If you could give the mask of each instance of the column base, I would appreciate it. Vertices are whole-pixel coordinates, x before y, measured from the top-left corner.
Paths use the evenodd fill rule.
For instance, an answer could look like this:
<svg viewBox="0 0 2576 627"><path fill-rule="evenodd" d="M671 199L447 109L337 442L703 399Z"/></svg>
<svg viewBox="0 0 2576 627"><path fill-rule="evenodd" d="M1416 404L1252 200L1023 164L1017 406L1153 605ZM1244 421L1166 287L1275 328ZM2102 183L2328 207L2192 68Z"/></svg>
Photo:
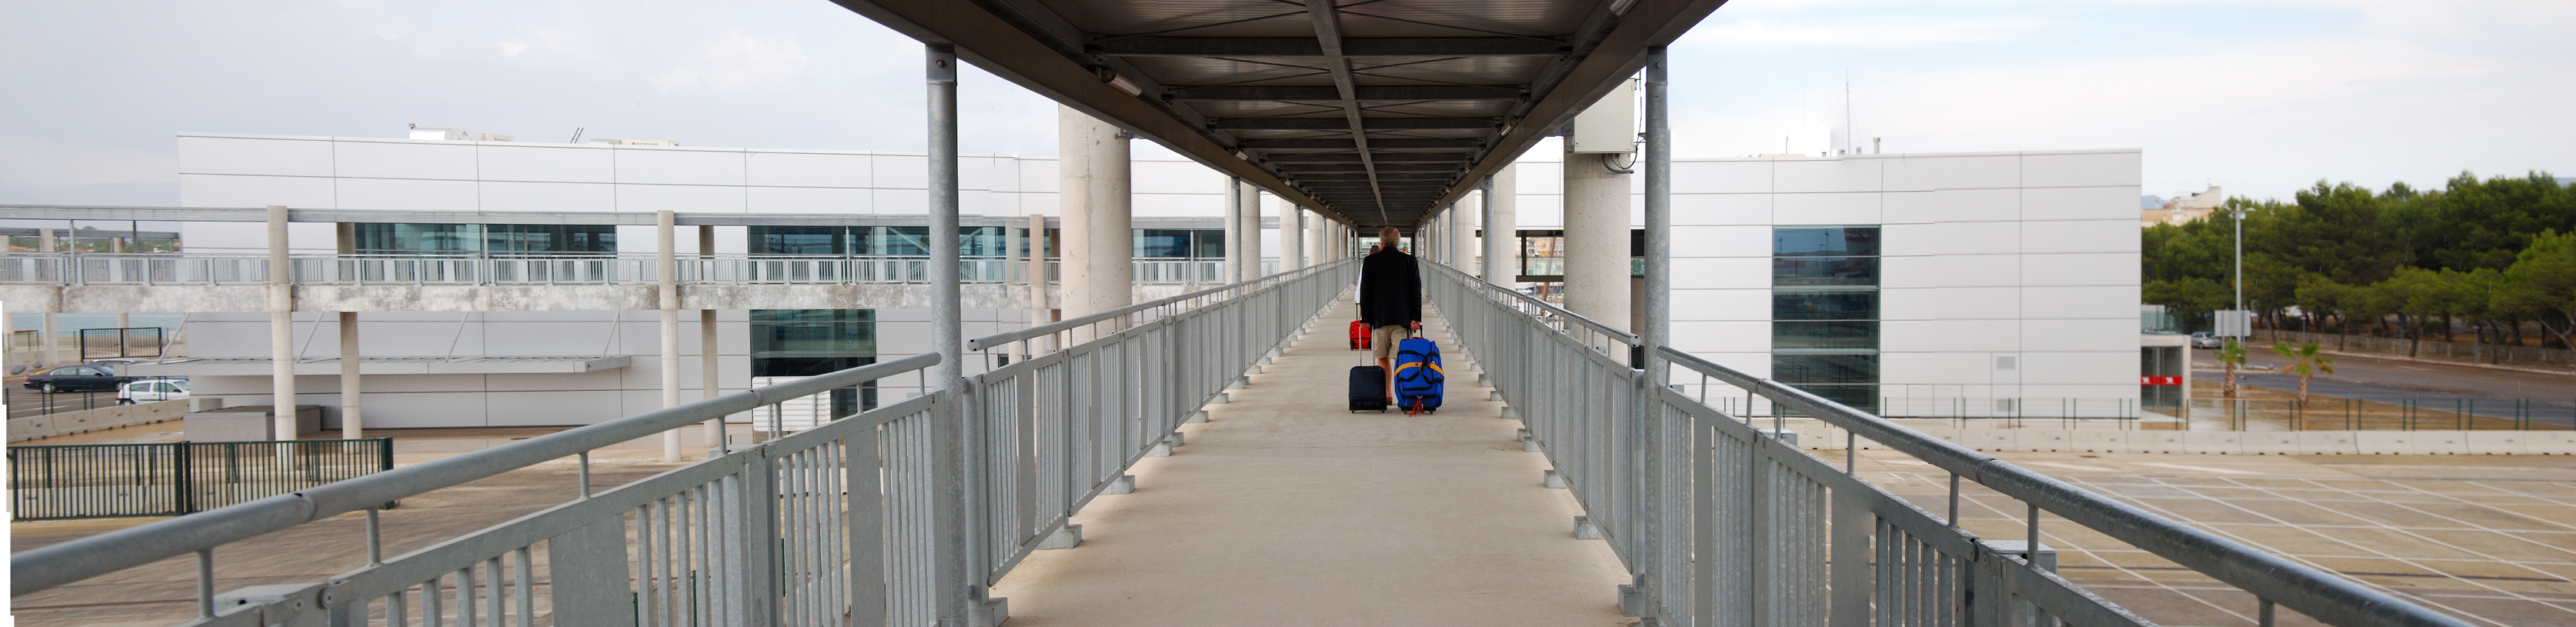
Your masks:
<svg viewBox="0 0 2576 627"><path fill-rule="evenodd" d="M1569 487L1566 480L1557 470L1550 469L1543 471L1543 485L1548 488L1564 489Z"/></svg>
<svg viewBox="0 0 2576 627"><path fill-rule="evenodd" d="M1185 424L1194 423L1203 423L1208 422L1208 412L1204 410L1200 410L1192 413L1185 421Z"/></svg>
<svg viewBox="0 0 2576 627"><path fill-rule="evenodd" d="M1623 616L1632 617L1642 616L1645 612L1645 597L1637 586L1629 584L1622 584L1618 587L1618 604Z"/></svg>
<svg viewBox="0 0 2576 627"><path fill-rule="evenodd" d="M1587 516L1575 516L1574 521L1574 534L1577 539L1599 540L1605 538L1598 526L1589 520Z"/></svg>
<svg viewBox="0 0 2576 627"><path fill-rule="evenodd" d="M1519 419L1519 415L1514 408L1507 405L1502 409L1500 418L1510 420L1515 420ZM1496 391L1491 400L1502 401L1500 393Z"/></svg>
<svg viewBox="0 0 2576 627"><path fill-rule="evenodd" d="M1248 380L1244 378L1237 378L1226 385L1225 390L1238 390L1248 387Z"/></svg>
<svg viewBox="0 0 2576 627"><path fill-rule="evenodd" d="M1131 475L1122 475L1122 477L1111 482L1109 486L1100 492L1104 495L1120 495L1134 493L1136 486L1135 476Z"/></svg>
<svg viewBox="0 0 2576 627"><path fill-rule="evenodd" d="M1071 549L1078 547L1082 541L1081 524L1069 524L1042 540L1035 548L1039 550Z"/></svg>
<svg viewBox="0 0 2576 627"><path fill-rule="evenodd" d="M1226 392L1219 392L1204 404L1210 405L1219 404L1226 404L1230 403L1230 395Z"/></svg>
<svg viewBox="0 0 2576 627"><path fill-rule="evenodd" d="M969 612L969 624L975 627L998 627L1008 620L1007 598L994 598L970 605Z"/></svg>

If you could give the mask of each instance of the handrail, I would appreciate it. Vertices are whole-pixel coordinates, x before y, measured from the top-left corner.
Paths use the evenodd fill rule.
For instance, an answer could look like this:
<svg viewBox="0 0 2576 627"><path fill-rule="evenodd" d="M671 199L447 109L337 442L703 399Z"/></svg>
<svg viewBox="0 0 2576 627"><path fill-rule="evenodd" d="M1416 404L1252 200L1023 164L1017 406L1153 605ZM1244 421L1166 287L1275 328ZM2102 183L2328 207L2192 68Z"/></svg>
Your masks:
<svg viewBox="0 0 2576 627"><path fill-rule="evenodd" d="M1356 260L1340 260L1270 275L1250 280L1202 290L1117 309L1053 323L1000 333L968 341L964 350L975 351L1024 339L1050 335L1130 314L1238 288L1278 280L1283 281L1293 276L1316 272L1338 264L1352 263Z"/></svg>
<svg viewBox="0 0 2576 627"><path fill-rule="evenodd" d="M36 592L163 559L180 556L447 487L750 410L770 404L927 368L941 361L938 353L926 354L854 368L653 411L299 491L17 553L11 557L12 596Z"/></svg>
<svg viewBox="0 0 2576 627"><path fill-rule="evenodd" d="M1550 315L1570 320L1627 345L1634 346L1642 343L1638 336L1619 330L1531 296L1492 284L1453 268L1440 264L1420 264L1470 280L1475 284L1493 288L1486 291L1507 294L1522 303L1536 306Z"/></svg>
<svg viewBox="0 0 2576 627"><path fill-rule="evenodd" d="M1868 439L1906 453L1952 473L2238 587L2322 621L2345 624L2467 627L2466 623L2350 581L2238 543L1939 438L1933 437L1794 387L1750 375L1668 347L1659 347L1658 355L1668 361L1750 391Z"/></svg>

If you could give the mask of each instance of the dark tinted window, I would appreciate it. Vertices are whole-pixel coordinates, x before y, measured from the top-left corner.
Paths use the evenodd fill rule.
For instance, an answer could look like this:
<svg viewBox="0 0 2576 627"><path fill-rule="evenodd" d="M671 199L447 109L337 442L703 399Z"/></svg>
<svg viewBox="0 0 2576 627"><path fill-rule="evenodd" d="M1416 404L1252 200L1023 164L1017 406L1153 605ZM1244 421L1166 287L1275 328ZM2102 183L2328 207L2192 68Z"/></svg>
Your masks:
<svg viewBox="0 0 2576 627"><path fill-rule="evenodd" d="M750 226L749 231L748 252L753 254L812 255L824 256L848 254L851 250L851 244L846 227L794 226Z"/></svg>
<svg viewBox="0 0 2576 627"><path fill-rule="evenodd" d="M1776 227L1774 237L1774 256L1876 256L1880 254L1878 226L1856 227Z"/></svg>
<svg viewBox="0 0 2576 627"><path fill-rule="evenodd" d="M1784 287L1811 286L1878 286L1878 257L1774 257L1774 285Z"/></svg>
<svg viewBox="0 0 2576 627"><path fill-rule="evenodd" d="M1773 348L1797 350L1852 349L1878 349L1878 321L1840 321L1806 322L1774 321L1773 326Z"/></svg>
<svg viewBox="0 0 2576 627"><path fill-rule="evenodd" d="M1191 256L1193 231L1186 229L1135 229L1134 256L1140 258L1186 258Z"/></svg>
<svg viewBox="0 0 2576 627"><path fill-rule="evenodd" d="M1876 291L1774 291L1773 320L1875 320L1878 316Z"/></svg>

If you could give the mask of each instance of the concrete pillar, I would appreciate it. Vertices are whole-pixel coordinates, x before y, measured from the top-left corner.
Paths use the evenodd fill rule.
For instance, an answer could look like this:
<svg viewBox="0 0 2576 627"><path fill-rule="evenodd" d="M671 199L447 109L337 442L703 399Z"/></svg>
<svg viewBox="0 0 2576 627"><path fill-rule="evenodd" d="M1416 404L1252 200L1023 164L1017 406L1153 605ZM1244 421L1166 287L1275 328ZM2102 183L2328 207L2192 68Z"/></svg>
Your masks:
<svg viewBox="0 0 2576 627"><path fill-rule="evenodd" d="M1238 217L1241 221L1237 229L1244 235L1241 246L1244 263L1235 281L1248 281L1265 276L1261 269L1262 254L1261 233L1262 229L1258 187L1245 183L1236 190L1238 197L1237 204L1242 210Z"/></svg>
<svg viewBox="0 0 2576 627"><path fill-rule="evenodd" d="M275 440L293 440L298 438L294 369L295 361L291 313L293 309L292 275L288 251L288 210L285 206L269 205L266 212L268 247L268 305L270 320L272 364L273 426Z"/></svg>
<svg viewBox="0 0 2576 627"><path fill-rule="evenodd" d="M340 348L339 369L342 439L359 439L364 437L361 396L361 355L358 327L358 312L343 311L338 313L337 324ZM335 227L336 252L341 255L352 255L355 251L355 223L337 223Z"/></svg>
<svg viewBox="0 0 2576 627"><path fill-rule="evenodd" d="M1277 200L1277 214L1280 220L1279 235L1279 254L1281 258L1281 272L1304 268L1306 264L1304 252L1304 210L1283 197Z"/></svg>
<svg viewBox="0 0 2576 627"><path fill-rule="evenodd" d="M1629 175L1611 171L1602 154L1568 152L1564 164L1565 305L1568 310L1605 325L1625 331L1630 330Z"/></svg>
<svg viewBox="0 0 2576 627"><path fill-rule="evenodd" d="M1486 234L1482 239L1485 263L1482 273L1486 281L1503 286L1514 286L1518 272L1519 241L1516 232L1516 165L1506 165L1487 179L1483 196L1483 217L1482 224Z"/></svg>
<svg viewBox="0 0 2576 627"><path fill-rule="evenodd" d="M130 313L125 311L118 311L116 315L116 326L119 330L120 348L123 349L125 344L125 329L131 328ZM134 235L131 229L126 237L109 238L110 253L121 254L127 252L124 243ZM128 356L126 350L120 350L119 357Z"/></svg>
<svg viewBox="0 0 2576 627"><path fill-rule="evenodd" d="M1117 128L1068 107L1059 106L1059 134L1061 270L1060 308L1066 320L1132 305L1132 207L1129 139ZM1236 242L1229 240L1230 251Z"/></svg>
<svg viewBox="0 0 2576 627"><path fill-rule="evenodd" d="M1447 212L1449 236L1445 243L1445 254L1451 266L1462 271L1471 271L1475 258L1476 227L1472 208L1481 205L1481 194L1473 194L1455 205Z"/></svg>
<svg viewBox="0 0 2576 627"><path fill-rule="evenodd" d="M55 366L65 363L61 360L57 312L60 308L59 295L55 304L41 313L39 343L36 356L42 366ZM56 229L45 228L39 230L39 251L45 253L57 252ZM52 260L64 272L72 271L68 260Z"/></svg>
<svg viewBox="0 0 2576 627"><path fill-rule="evenodd" d="M1049 314L1047 266L1045 219L1042 214L1028 214L1028 259L1030 326L1040 326L1052 321Z"/></svg>
<svg viewBox="0 0 2576 627"><path fill-rule="evenodd" d="M1311 264L1320 264L1332 261L1331 257L1325 253L1327 246L1328 221L1319 216L1310 216L1310 212L1300 208L1298 212L1301 227L1306 233L1305 240L1301 253Z"/></svg>
<svg viewBox="0 0 2576 627"><path fill-rule="evenodd" d="M656 211L656 255L660 357L660 382L662 406L666 408L681 405L678 312L675 213L668 210ZM678 462L682 460L681 429L674 428L663 432L663 462Z"/></svg>
<svg viewBox="0 0 2576 627"><path fill-rule="evenodd" d="M1229 283L1240 281L1242 276L1244 244L1248 237L1241 230L1243 208L1240 201L1241 178L1229 176L1223 188L1222 217L1225 247L1224 252L1225 265L1224 276L1220 283Z"/></svg>
<svg viewBox="0 0 2576 627"><path fill-rule="evenodd" d="M701 378L702 398L711 399L721 395L720 361L721 357L718 317L718 310L700 310ZM716 244L715 226L711 225L698 225L698 251L701 259L711 259L715 256ZM725 450L724 419L719 417L710 419L705 425L709 448Z"/></svg>

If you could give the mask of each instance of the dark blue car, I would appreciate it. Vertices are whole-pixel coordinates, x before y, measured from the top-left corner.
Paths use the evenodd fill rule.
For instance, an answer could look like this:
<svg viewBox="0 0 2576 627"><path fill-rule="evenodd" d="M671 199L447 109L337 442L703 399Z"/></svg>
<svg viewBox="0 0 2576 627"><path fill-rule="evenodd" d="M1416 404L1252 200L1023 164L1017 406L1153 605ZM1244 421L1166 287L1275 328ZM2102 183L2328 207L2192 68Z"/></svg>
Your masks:
<svg viewBox="0 0 2576 627"><path fill-rule="evenodd" d="M74 391L114 391L123 383L136 378L117 375L112 366L101 364L82 364L57 368L27 377L24 386L47 393Z"/></svg>

